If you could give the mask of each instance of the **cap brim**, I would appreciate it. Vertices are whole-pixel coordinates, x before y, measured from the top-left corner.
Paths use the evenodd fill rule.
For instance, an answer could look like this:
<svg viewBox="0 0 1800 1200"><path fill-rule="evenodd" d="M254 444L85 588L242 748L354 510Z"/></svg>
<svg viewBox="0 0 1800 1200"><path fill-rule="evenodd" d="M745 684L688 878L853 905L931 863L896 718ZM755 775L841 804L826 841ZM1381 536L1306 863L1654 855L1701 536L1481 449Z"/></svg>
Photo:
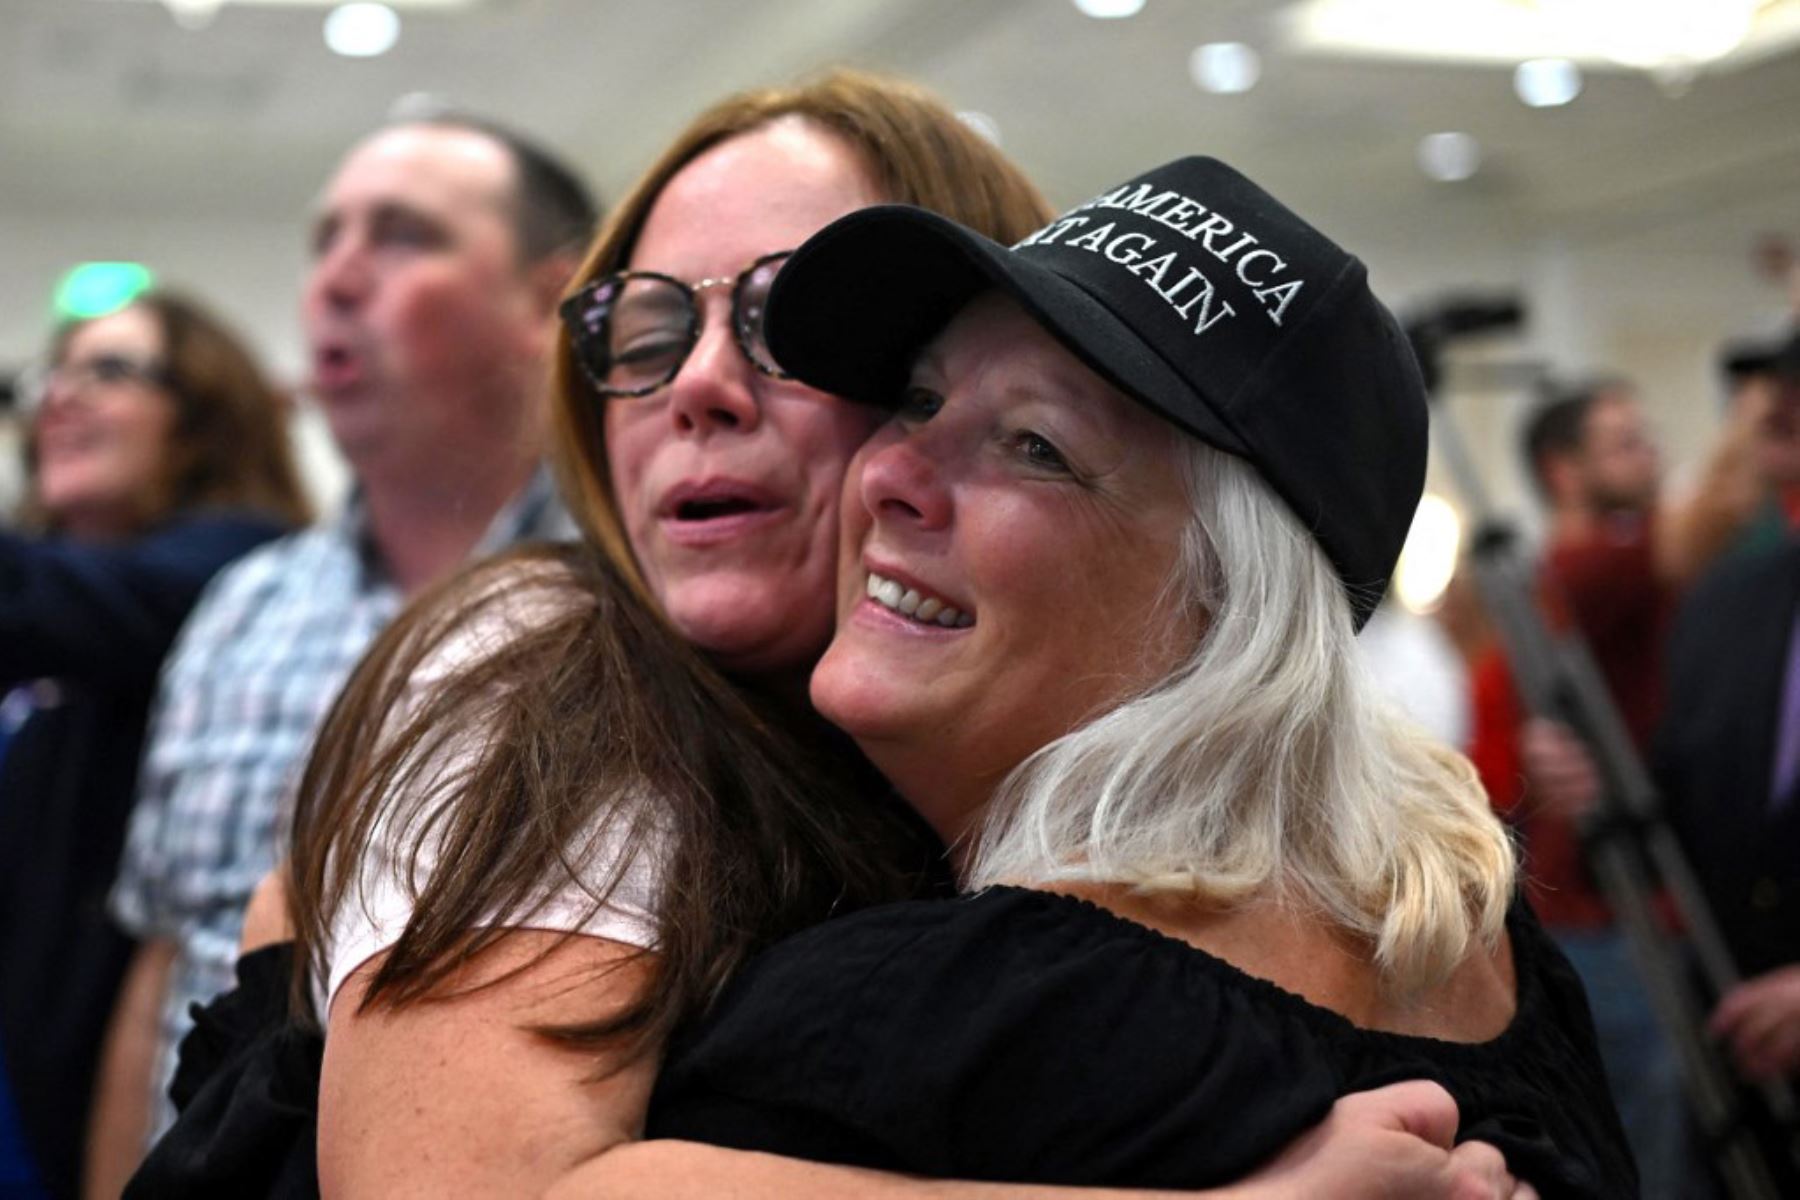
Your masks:
<svg viewBox="0 0 1800 1200"><path fill-rule="evenodd" d="M1010 297L1092 371L1134 399L1219 449L1245 455L1245 444L1202 395L1194 405L1195 389L1115 314L1073 282L937 214L909 206L878 206L843 217L809 240L784 265L772 289L766 326L769 349L784 370L817 389L858 401L890 407L899 402L915 355L964 305L986 290L997 289Z"/></svg>

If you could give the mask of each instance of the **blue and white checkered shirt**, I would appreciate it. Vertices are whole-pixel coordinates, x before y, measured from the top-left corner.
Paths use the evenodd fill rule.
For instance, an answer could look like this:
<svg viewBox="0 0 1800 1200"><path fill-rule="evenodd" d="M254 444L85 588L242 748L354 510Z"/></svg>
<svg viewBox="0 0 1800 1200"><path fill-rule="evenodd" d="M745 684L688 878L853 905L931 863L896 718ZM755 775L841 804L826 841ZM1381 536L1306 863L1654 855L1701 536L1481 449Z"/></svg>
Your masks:
<svg viewBox="0 0 1800 1200"><path fill-rule="evenodd" d="M202 595L163 666L148 732L136 806L110 908L117 920L137 937L173 940L177 947L162 1010L151 1137L158 1137L176 1115L166 1095L180 1040L191 1025L189 1007L231 987L243 914L254 887L277 862L281 826L317 731L338 692L377 633L397 615L405 601L369 548L365 509L354 498L339 518L264 546L220 573ZM497 516L473 553L485 556L518 541L573 537L574 527L556 499L547 471L540 469L525 490Z"/></svg>

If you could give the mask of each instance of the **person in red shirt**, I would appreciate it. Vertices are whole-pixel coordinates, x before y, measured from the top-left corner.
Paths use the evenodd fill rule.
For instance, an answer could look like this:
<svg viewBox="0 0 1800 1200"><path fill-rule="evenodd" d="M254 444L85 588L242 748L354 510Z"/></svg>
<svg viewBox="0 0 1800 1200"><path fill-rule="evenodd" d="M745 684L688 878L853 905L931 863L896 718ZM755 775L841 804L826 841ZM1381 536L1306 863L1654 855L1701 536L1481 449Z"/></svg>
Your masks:
<svg viewBox="0 0 1800 1200"><path fill-rule="evenodd" d="M1605 380L1556 395L1534 413L1524 430L1523 451L1549 514L1540 579L1542 606L1553 625L1576 629L1586 642L1639 748L1647 746L1663 705L1661 649L1680 571L1660 534L1666 517L1658 512L1660 457L1632 387L1621 380ZM1519 830L1532 901L1545 926L1570 958L1587 987L1613 1092L1642 1171L1646 1197L1679 1194L1686 1171L1683 1104L1676 1058L1658 1029L1624 941L1582 860L1577 807L1545 802L1523 786L1522 728L1531 736L1501 649L1490 646L1472 670L1474 726L1470 753L1496 807Z"/></svg>

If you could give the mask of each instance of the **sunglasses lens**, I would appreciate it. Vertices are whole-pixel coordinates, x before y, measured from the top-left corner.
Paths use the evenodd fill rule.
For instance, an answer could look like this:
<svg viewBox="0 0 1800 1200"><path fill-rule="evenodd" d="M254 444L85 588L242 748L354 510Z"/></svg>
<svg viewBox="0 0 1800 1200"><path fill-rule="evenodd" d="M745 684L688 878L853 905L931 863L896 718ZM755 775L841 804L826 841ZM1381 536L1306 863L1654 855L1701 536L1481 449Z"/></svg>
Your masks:
<svg viewBox="0 0 1800 1200"><path fill-rule="evenodd" d="M614 277L601 282L570 317L576 349L588 374L606 393L635 394L653 389L673 378L693 343L695 316L691 297L680 287L660 279L641 277Z"/></svg>

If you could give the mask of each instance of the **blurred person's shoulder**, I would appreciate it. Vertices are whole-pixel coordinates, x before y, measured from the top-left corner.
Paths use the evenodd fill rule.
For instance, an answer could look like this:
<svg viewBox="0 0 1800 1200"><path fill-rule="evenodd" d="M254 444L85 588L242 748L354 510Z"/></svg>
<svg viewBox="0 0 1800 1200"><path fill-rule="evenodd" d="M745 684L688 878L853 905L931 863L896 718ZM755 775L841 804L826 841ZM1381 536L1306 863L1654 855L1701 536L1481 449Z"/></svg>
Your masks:
<svg viewBox="0 0 1800 1200"><path fill-rule="evenodd" d="M226 640L243 635L271 608L339 607L349 598L350 580L358 566L356 541L337 523L327 521L297 530L261 543L221 569L210 581L192 612L184 636L184 642Z"/></svg>

